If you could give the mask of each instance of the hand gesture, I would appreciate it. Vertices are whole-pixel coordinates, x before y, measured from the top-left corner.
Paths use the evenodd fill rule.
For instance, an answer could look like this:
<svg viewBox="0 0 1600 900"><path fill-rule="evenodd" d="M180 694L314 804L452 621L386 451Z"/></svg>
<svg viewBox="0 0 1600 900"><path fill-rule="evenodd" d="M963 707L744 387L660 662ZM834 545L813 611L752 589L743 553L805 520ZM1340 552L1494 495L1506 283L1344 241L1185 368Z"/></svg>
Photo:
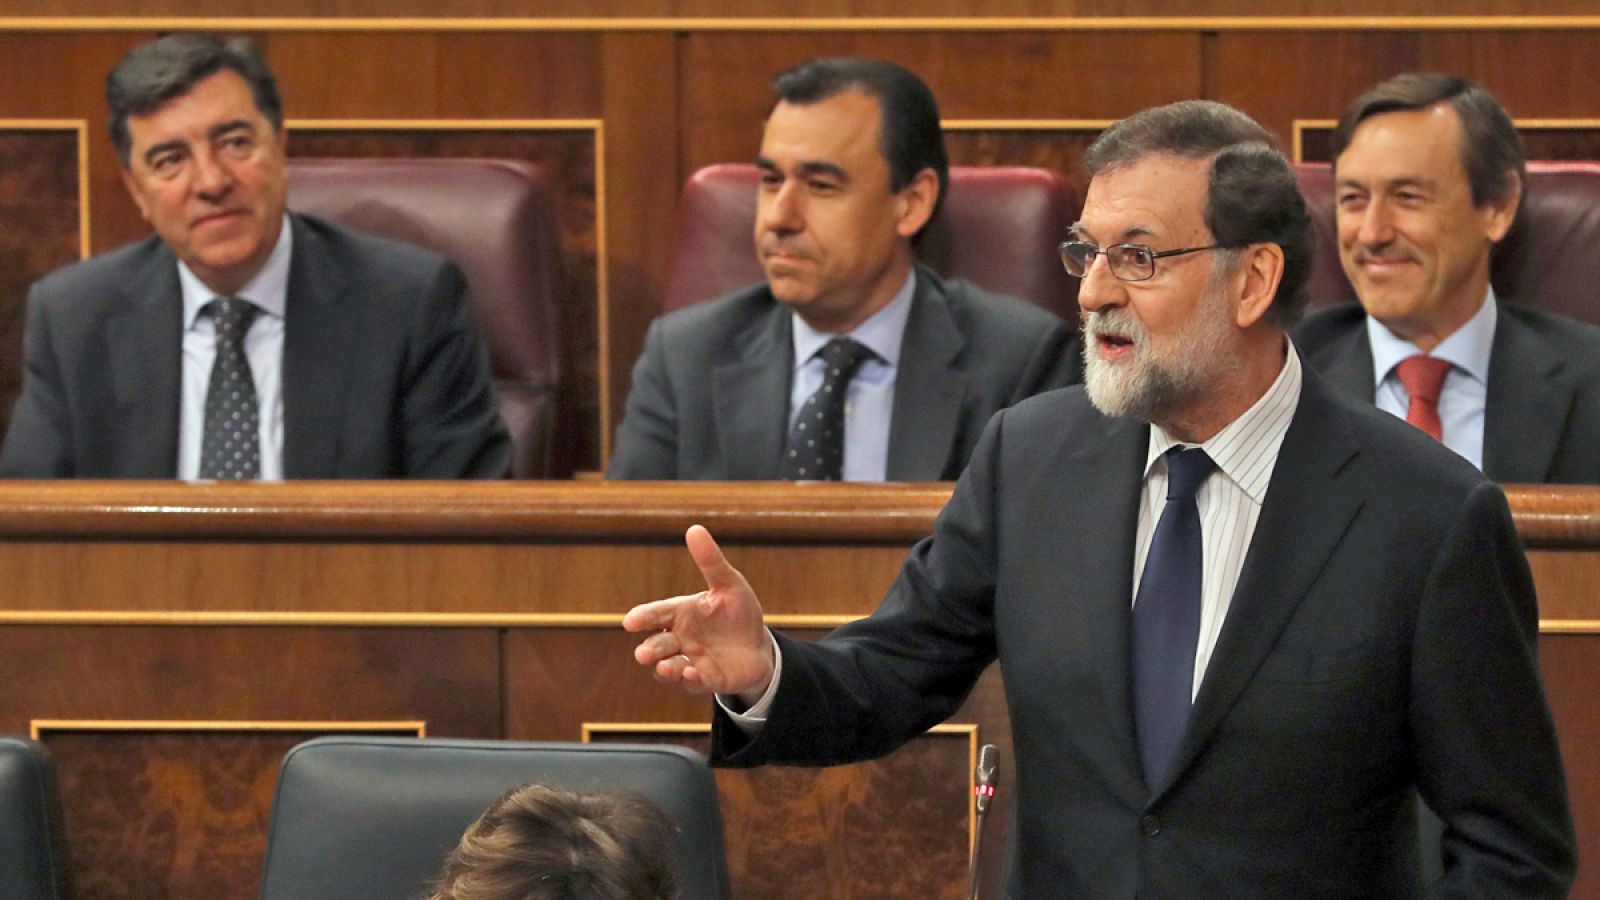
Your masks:
<svg viewBox="0 0 1600 900"><path fill-rule="evenodd" d="M636 606L625 615L622 626L629 632L655 631L635 648L634 657L641 665L652 666L657 680L682 683L692 694L710 692L737 695L747 704L753 704L766 691L774 671L774 657L759 601L746 579L728 563L710 533L700 525L689 527L684 540L708 587L697 594L674 597Z"/></svg>

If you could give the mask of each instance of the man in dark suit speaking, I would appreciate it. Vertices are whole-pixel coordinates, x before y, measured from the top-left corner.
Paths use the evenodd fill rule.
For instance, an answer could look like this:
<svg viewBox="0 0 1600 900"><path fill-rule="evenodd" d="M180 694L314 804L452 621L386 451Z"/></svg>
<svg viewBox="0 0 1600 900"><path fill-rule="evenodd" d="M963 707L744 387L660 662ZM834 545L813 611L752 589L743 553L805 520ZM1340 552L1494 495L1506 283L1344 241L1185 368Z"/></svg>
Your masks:
<svg viewBox="0 0 1600 900"><path fill-rule="evenodd" d="M687 540L709 590L633 608L624 626L650 633L634 653L659 678L719 694L713 750L723 764L842 763L882 754L950 716L991 660L1003 666L1017 763L1016 857L1009 897L1254 897L1563 896L1574 874L1574 839L1557 745L1535 658L1537 611L1532 581L1502 492L1464 461L1400 420L1343 396L1302 365L1287 335L1306 273L1309 223L1289 165L1257 123L1223 104L1191 100L1140 113L1111 127L1091 148L1085 211L1061 250L1085 311L1086 386L1047 393L995 416L929 538L918 544L878 610L812 644L768 632L754 593L698 525ZM1418 792L1445 822L1442 884L1420 883L1416 813Z"/></svg>
<svg viewBox="0 0 1600 900"><path fill-rule="evenodd" d="M624 479L926 481L955 479L992 412L1045 389L1077 380L1067 323L1016 298L992 295L961 281L948 281L915 262L914 240L934 215L947 187L948 168L937 106L925 83L897 64L867 59L814 59L775 78L776 104L767 122L758 162L761 173L754 240L767 280L725 297L670 314L653 323L640 359L607 475Z"/></svg>
<svg viewBox="0 0 1600 900"><path fill-rule="evenodd" d="M454 264L418 249L369 237L286 211L285 132L275 80L257 51L247 43L179 33L142 46L126 55L106 80L112 138L123 164L123 181L156 236L55 272L32 287L28 302L23 386L0 457L0 476L106 478L429 478L504 477L509 471L509 439L497 411L485 353L466 315L464 278Z"/></svg>

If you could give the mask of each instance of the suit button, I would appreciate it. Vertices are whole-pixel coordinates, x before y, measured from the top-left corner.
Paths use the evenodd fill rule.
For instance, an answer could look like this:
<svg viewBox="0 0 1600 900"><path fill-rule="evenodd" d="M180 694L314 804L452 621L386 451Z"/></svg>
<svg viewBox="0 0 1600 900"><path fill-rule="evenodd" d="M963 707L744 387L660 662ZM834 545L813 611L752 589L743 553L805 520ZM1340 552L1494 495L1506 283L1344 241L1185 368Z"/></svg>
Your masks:
<svg viewBox="0 0 1600 900"><path fill-rule="evenodd" d="M1155 837L1162 831L1162 823L1159 817L1155 815L1144 815L1140 821L1140 827L1144 835L1148 837Z"/></svg>

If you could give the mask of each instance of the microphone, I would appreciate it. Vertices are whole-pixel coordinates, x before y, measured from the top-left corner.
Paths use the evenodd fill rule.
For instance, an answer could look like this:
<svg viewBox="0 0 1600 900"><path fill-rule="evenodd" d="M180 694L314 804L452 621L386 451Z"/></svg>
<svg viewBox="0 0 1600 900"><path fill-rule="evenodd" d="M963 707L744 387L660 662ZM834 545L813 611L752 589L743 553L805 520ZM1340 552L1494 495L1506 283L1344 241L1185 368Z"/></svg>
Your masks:
<svg viewBox="0 0 1600 900"><path fill-rule="evenodd" d="M981 747L974 775L975 806L977 819L969 870L969 900L976 900L978 893L983 827L988 810L995 795L999 768L999 748L993 744L986 744Z"/></svg>

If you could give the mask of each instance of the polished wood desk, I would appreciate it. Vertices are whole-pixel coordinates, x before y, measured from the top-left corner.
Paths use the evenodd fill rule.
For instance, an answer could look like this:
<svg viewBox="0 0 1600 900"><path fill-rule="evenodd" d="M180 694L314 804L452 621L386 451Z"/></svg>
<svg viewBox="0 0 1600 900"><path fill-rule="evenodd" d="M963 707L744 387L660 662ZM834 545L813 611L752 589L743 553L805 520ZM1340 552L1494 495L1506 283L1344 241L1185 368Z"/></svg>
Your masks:
<svg viewBox="0 0 1600 900"><path fill-rule="evenodd" d="M633 663L619 617L633 602L697 589L698 576L681 545L682 530L695 521L708 525L759 590L773 624L809 635L869 612L949 494L947 485L600 484L203 484L81 482L0 486L0 731L39 734L58 759L76 894L85 897L248 897L255 889L277 761L292 743L318 733L357 731L525 739L670 741L703 747L708 703L655 683ZM968 780L979 743L1011 744L998 674L991 670L953 720L883 761L829 770L774 769L719 773L735 889L741 897L964 897L964 859L972 826ZM1591 700L1600 682L1600 489L1510 489L1539 584L1543 617L1542 662L1561 734L1585 858L1600 859L1600 716ZM1005 793L988 826L988 883L997 887L1010 800Z"/></svg>

